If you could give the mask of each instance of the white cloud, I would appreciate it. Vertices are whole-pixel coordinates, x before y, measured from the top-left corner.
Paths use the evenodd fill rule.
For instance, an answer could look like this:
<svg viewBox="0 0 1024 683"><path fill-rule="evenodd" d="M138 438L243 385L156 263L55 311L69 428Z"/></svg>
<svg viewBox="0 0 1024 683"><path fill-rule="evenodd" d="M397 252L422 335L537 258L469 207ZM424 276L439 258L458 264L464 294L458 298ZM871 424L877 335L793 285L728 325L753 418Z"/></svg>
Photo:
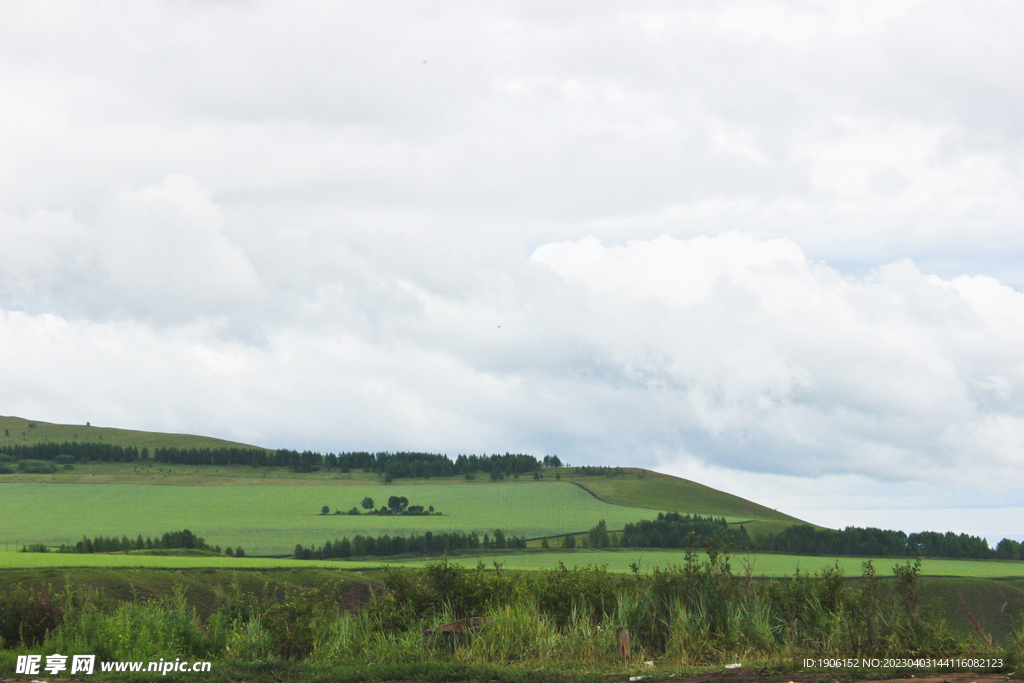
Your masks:
<svg viewBox="0 0 1024 683"><path fill-rule="evenodd" d="M690 456L710 467L767 476L858 477L888 485L1020 490L1022 345L1022 86L1014 68L1023 58L1024 9L1012 4L876 2L853 5L749 1L724 3L542 6L459 3L381 6L328 3L36 3L6 7L0 35L0 352L24 361L0 369L7 392L0 413L205 432L275 444L329 448L529 449L585 461L656 463Z"/></svg>

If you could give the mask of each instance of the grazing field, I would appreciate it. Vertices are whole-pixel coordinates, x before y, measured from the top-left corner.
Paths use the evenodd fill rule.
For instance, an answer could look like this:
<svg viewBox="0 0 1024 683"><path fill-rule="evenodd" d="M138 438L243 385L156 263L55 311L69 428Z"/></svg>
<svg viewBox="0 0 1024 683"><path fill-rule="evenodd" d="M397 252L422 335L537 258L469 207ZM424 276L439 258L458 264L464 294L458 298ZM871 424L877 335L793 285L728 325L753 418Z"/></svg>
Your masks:
<svg viewBox="0 0 1024 683"><path fill-rule="evenodd" d="M249 555L279 555L291 553L296 545L313 546L344 536L456 531L490 533L497 528L519 536L534 537L585 531L603 518L612 529L657 515L653 510L603 503L572 483L527 481L492 483L336 486L166 486L122 484L92 485L29 483L2 484L0 500L0 547L39 543L54 545L77 542L83 535L150 536L187 528L216 546L242 546ZM348 511L368 495L381 507L390 496L405 496L412 505L434 506L442 516L318 515L322 506Z"/></svg>
<svg viewBox="0 0 1024 683"><path fill-rule="evenodd" d="M620 573L630 572L633 562L645 571L683 564L686 551L677 550L622 549L618 550L587 550L532 552L515 554L490 554L452 558L454 562L467 566L475 566L479 560L490 566L497 560L506 569L539 570L556 568L560 562L568 566L605 565L609 571ZM732 555L731 562L734 573L743 574L749 569L754 577L792 577L798 568L803 573L813 572L838 564L846 576L860 576L863 563L869 558L844 557L840 558L753 553ZM989 578L1024 577L1024 562L1009 562L986 560L960 560L926 559L922 561L922 576L935 576ZM892 576L892 565L904 564L906 560L870 558L879 575ZM388 564L403 566L421 566L430 559L384 560Z"/></svg>
<svg viewBox="0 0 1024 683"><path fill-rule="evenodd" d="M305 561L283 558L200 556L164 556L133 554L93 554L23 553L0 550L0 569L33 568L116 567L137 567L179 569L288 569L320 567L344 570L374 569L384 566L419 567L438 560L439 556L392 559L339 560ZM632 549L628 550L599 550L504 552L449 557L450 561L472 568L481 562L490 569L496 561L506 570L544 570L557 568L563 562L567 567L592 565L605 566L612 573L629 573L634 562L644 571L681 565L685 558L685 551ZM838 565L847 577L858 577L867 558L800 556L768 554L739 554L731 557L732 572L742 575L749 570L752 577L791 578L796 571L811 573ZM1007 605L1017 604L1010 597L1024 594L1024 562L926 559L922 561L922 576L982 579L1010 579L997 582L1007 590ZM907 560L870 558L880 576L892 576L892 567ZM945 591L955 598L955 589ZM1016 618L1019 613L1013 612L1008 616ZM973 601L969 592L965 599Z"/></svg>
<svg viewBox="0 0 1024 683"><path fill-rule="evenodd" d="M57 568L131 568L176 569L296 569L317 567L353 569L381 567L381 562L348 563L342 568L337 562L309 560L305 561L283 558L271 558L249 557L238 558L219 556L180 556L129 554L88 554L24 553L0 549L0 570ZM4 574L0 571L0 579Z"/></svg>
<svg viewBox="0 0 1024 683"><path fill-rule="evenodd" d="M32 445L38 443L62 442L104 443L119 446L155 449L159 447L194 448L203 449L229 447L259 448L255 446L209 437L131 430L94 426L58 424L7 416L0 416L0 446Z"/></svg>

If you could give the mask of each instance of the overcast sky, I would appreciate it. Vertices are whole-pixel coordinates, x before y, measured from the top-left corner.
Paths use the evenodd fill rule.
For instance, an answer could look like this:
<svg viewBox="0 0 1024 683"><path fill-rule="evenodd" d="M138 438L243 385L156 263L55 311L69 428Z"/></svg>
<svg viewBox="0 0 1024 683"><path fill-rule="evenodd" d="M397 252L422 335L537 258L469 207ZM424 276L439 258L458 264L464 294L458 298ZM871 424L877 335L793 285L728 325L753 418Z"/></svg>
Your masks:
<svg viewBox="0 0 1024 683"><path fill-rule="evenodd" d="M48 421L207 434L276 448L556 454L571 463L643 466L686 476L823 524L945 529L1024 538L1024 359L1024 7L1016 2L588 2L571 3L4 2L0 20L0 413Z"/></svg>

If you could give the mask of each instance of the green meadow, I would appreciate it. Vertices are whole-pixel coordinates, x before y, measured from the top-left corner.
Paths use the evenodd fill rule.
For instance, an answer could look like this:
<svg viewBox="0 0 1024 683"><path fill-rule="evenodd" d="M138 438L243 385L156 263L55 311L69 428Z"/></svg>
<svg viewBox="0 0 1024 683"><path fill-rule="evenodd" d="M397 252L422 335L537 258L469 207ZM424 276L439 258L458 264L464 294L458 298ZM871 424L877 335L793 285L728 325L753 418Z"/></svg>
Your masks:
<svg viewBox="0 0 1024 683"><path fill-rule="evenodd" d="M581 550L477 555L451 558L453 562L471 567L482 561L487 567L498 561L507 570L545 570L557 568L561 562L568 567L593 565L604 566L613 573L628 573L634 563L643 571L682 565L685 560L685 551L640 549L598 550ZM845 557L839 558L758 553L741 553L730 557L733 573L743 575L747 573L755 577L792 577L798 569L802 573L812 573L838 565L846 576L855 577L860 575L864 562L870 559L880 576L893 576L892 567L907 562L894 559ZM1024 577L1024 562L1010 562L987 560L960 560L924 559L921 570L921 576L991 578ZM430 558L386 561L386 564L412 567L424 565Z"/></svg>
<svg viewBox="0 0 1024 683"><path fill-rule="evenodd" d="M137 568L187 570L210 569L262 570L299 569L315 567L326 568L339 568L338 562L322 561L305 561L283 558L246 557L238 558L212 555L190 556L131 554L89 554L23 553L10 550L0 550L0 570L59 568ZM379 567L381 562L347 563L345 569L371 568Z"/></svg>
<svg viewBox="0 0 1024 683"><path fill-rule="evenodd" d="M363 570L388 566L418 568L441 559L437 556L426 557L386 559L303 561L286 558L247 557L150 555L133 553L93 554L24 553L0 550L0 569L65 568L75 567L197 569L296 569L316 567L344 570ZM683 565L686 551L670 550L639 550L595 550L511 552L449 557L450 562L472 568L481 562L489 569L497 562L503 569L530 571L556 569L560 563L568 567L602 566L612 573L630 573L634 564L646 572ZM845 576L858 577L867 558L799 556L768 554L738 554L731 557L733 573L757 577L780 578L792 577L797 571L810 574L838 565ZM1024 582L1024 562L924 559L921 568L921 576L987 579L1014 579ZM879 576L893 576L892 567L907 562L881 558L870 558Z"/></svg>
<svg viewBox="0 0 1024 683"><path fill-rule="evenodd" d="M132 484L91 485L52 483L2 483L0 547L39 543L54 546L78 541L82 536L157 536L169 530L190 529L213 545L242 546L249 555L279 555L291 553L297 543L308 547L344 536L454 531L492 533L495 528L528 538L585 531L603 518L612 530L657 514L654 510L607 504L568 482L519 481L478 484L368 484L357 486L308 485L198 486L167 486ZM441 516L319 515L322 506L348 511L367 495L381 507L390 496L405 496L411 504L434 506Z"/></svg>

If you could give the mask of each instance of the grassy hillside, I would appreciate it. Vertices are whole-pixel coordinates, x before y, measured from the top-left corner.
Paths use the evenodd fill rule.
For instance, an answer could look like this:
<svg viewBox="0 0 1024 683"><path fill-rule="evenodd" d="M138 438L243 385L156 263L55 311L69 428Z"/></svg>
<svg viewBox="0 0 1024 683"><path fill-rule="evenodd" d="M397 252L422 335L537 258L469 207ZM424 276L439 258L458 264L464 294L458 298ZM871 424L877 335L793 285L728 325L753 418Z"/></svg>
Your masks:
<svg viewBox="0 0 1024 683"><path fill-rule="evenodd" d="M747 500L689 480L636 468L623 468L620 475L609 474L590 476L573 474L572 468L568 468L562 475L563 480L572 482L583 488L602 501L632 507L692 514L723 516L730 520L753 520L755 524L747 526L749 533L766 532L777 532L791 525L805 523L796 518Z"/></svg>
<svg viewBox="0 0 1024 683"><path fill-rule="evenodd" d="M151 450L158 447L197 448L202 449L209 448L234 447L257 448L249 445L210 437L130 430L95 426L58 424L29 420L17 417L0 416L0 446L56 442L100 442L125 447L133 446L139 448L147 447Z"/></svg>

